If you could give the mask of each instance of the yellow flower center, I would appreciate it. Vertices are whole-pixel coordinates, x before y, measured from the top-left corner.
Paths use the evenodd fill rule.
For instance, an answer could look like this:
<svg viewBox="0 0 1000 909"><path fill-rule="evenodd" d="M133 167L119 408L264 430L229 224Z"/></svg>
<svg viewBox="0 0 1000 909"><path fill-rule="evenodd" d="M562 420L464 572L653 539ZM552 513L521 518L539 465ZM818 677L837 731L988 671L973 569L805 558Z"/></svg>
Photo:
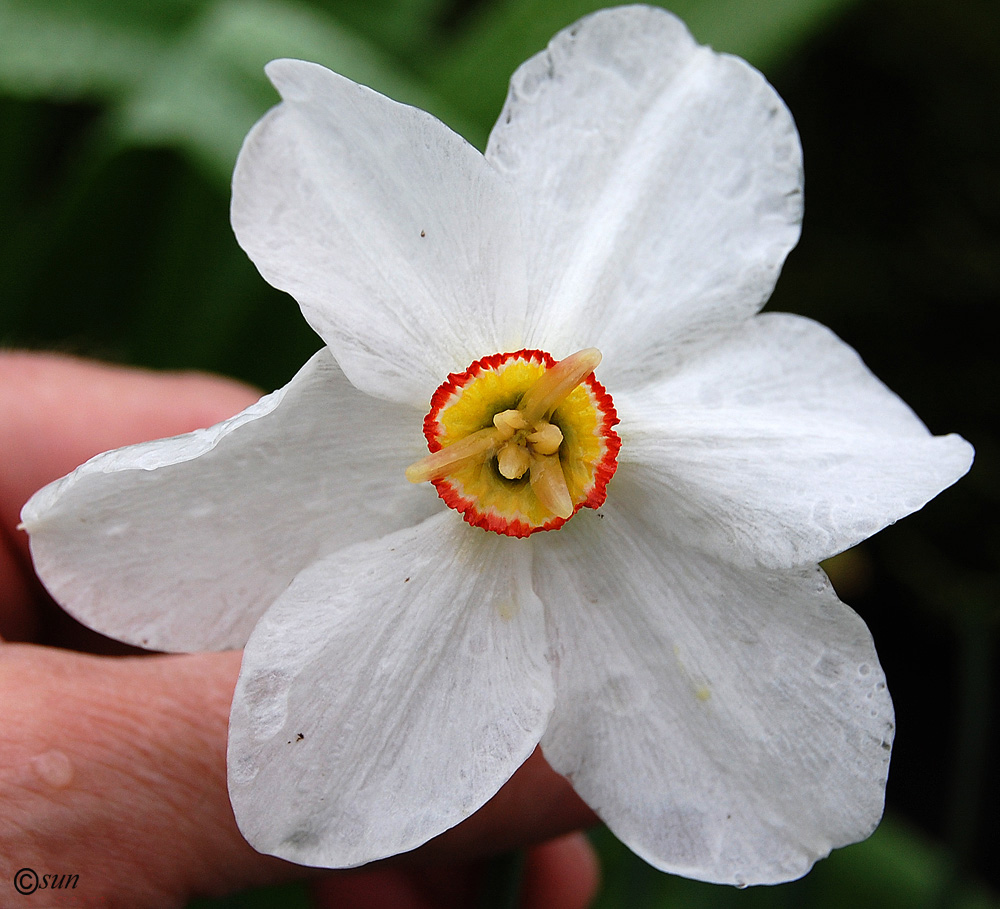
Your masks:
<svg viewBox="0 0 1000 909"><path fill-rule="evenodd" d="M517 537L562 526L582 506L598 508L606 499L606 485L616 468L620 441L612 427L618 422L611 398L593 375L602 355L591 347L557 362L544 351L526 350L495 355L478 360L462 373L451 375L435 392L423 427L431 453L405 471L410 482L432 481L443 501L460 512L470 524Z"/></svg>

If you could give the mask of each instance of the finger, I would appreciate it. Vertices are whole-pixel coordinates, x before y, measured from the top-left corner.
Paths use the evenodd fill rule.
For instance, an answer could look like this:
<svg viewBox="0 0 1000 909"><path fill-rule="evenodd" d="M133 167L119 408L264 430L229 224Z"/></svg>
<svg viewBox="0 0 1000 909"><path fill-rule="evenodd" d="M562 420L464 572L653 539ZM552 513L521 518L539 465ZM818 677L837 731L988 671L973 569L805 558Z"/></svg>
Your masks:
<svg viewBox="0 0 1000 909"><path fill-rule="evenodd" d="M318 909L437 909L441 907L472 907L490 904L488 889L497 883L491 879L486 861L439 866L428 869L380 866L371 870L326 877L312 883L311 890ZM519 904L524 909L586 909L597 891L599 873L596 854L583 834L569 834L534 847L528 851L525 862Z"/></svg>
<svg viewBox="0 0 1000 909"><path fill-rule="evenodd" d="M21 640L29 639L36 630L30 605L40 592L30 569L26 535L15 530L22 505L38 488L63 475L100 451L157 437L172 435L209 425L234 414L256 400L260 393L233 380L193 373L160 374L136 369L106 365L50 354L7 352L0 355L0 545L0 636Z"/></svg>
<svg viewBox="0 0 1000 909"><path fill-rule="evenodd" d="M133 906L179 906L188 894L227 892L246 885L285 878L293 873L284 862L259 856L239 836L228 803L225 779L225 743L230 695L239 668L239 654L121 658L96 657L28 645L5 645L0 650L0 688L7 694L0 709L2 726L18 733L0 740L0 880L6 883L21 866L79 875L78 894L84 905Z"/></svg>
<svg viewBox="0 0 1000 909"><path fill-rule="evenodd" d="M580 833L573 833L539 845L529 852L524 871L521 909L584 909L591 904L598 889L600 878L599 862L595 851L586 837Z"/></svg>
<svg viewBox="0 0 1000 909"><path fill-rule="evenodd" d="M485 855L493 855L528 845L534 845L566 832L593 826L599 819L575 792L566 778L554 772L545 760L540 749L536 748L507 784L478 812L459 825L445 832L413 852L400 856L399 861L424 863L446 861L450 858L472 858ZM552 827L552 818L559 819L562 823Z"/></svg>
<svg viewBox="0 0 1000 909"><path fill-rule="evenodd" d="M261 393L233 380L197 373L162 373L98 363L51 354L12 352L0 354L0 447L5 454L0 504L5 526L16 526L20 505L42 485L61 476L101 451L145 440L182 433L223 420L257 400Z"/></svg>
<svg viewBox="0 0 1000 909"><path fill-rule="evenodd" d="M317 909L424 909L437 909L444 906L459 909L481 905L480 894L485 863L463 863L425 868L386 867L383 863L354 872L333 874L313 882L310 891Z"/></svg>
<svg viewBox="0 0 1000 909"><path fill-rule="evenodd" d="M302 875L304 870L283 861L257 854L241 837L231 811L225 779L225 755L229 705L239 665L238 653L106 658L25 645L0 646L0 728L18 731L0 740L0 881L10 881L19 867L58 869L80 875L79 894L89 906L179 905L192 895L213 895ZM545 840L592 821L593 815L538 755L529 761L500 793L473 818L417 851L387 864L412 874L429 863L452 865L530 842Z"/></svg>

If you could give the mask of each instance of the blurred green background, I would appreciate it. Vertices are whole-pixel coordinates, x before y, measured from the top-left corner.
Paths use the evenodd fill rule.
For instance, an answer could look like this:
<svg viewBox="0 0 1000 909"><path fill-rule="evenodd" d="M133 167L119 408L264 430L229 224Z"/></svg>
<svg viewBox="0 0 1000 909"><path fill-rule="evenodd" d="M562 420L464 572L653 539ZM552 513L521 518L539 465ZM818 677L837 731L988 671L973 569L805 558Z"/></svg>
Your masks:
<svg viewBox="0 0 1000 909"><path fill-rule="evenodd" d="M978 448L971 475L917 515L827 565L842 597L864 615L875 637L896 703L898 724L885 823L868 842L838 851L799 883L741 892L687 882L654 872L599 830L595 836L606 867L599 907L999 907L1000 864L992 844L998 810L995 653L998 609L997 336L986 314L1000 302L1000 4L990 0L679 0L671 5L701 41L748 58L775 84L797 118L806 155L807 211L802 243L791 255L770 307L813 316L839 332L936 432L959 431ZM585 0L114 0L0 0L0 346L59 350L155 367L209 368L271 388L283 384L319 344L290 299L266 286L237 246L228 225L228 181L241 138L276 97L261 73L264 62L281 55L313 59L401 100L425 106L482 148L513 69L561 27L602 4ZM198 906L308 906L305 890L285 888Z"/></svg>

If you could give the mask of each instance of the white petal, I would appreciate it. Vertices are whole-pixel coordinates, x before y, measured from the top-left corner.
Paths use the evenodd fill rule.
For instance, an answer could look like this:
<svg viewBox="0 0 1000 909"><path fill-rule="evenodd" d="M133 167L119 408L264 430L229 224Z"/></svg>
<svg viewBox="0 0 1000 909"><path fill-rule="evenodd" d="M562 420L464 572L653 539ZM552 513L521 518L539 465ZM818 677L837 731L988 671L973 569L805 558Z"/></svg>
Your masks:
<svg viewBox="0 0 1000 909"><path fill-rule="evenodd" d="M433 391L447 376L485 355L520 347L524 301L524 273L513 193L477 151L426 112L397 103L314 64L282 59L269 64L266 71L285 99L255 126L244 143L234 174L232 222L239 241L269 283L292 294L356 386L369 393L426 407Z"/></svg>
<svg viewBox="0 0 1000 909"><path fill-rule="evenodd" d="M933 437L908 407L871 374L855 352L825 328L805 318L776 313L757 316L673 376L653 386L616 395L623 446L609 495L640 513L662 535L684 545L694 545L736 564L788 567L814 564L863 540L894 521L918 509L969 470L973 448L957 435Z"/></svg>
<svg viewBox="0 0 1000 909"><path fill-rule="evenodd" d="M661 869L704 880L737 884L774 883L797 878L832 848L867 837L880 819L894 723L892 707L869 633L860 618L837 600L820 568L786 572L751 572L729 566L696 553L664 548L649 529L608 506L601 521L596 513L547 538L536 551L534 585L548 610L556 670L557 702L541 746L549 762L632 850Z"/></svg>
<svg viewBox="0 0 1000 909"><path fill-rule="evenodd" d="M346 868L413 848L469 816L492 796L534 749L550 714L553 697L551 671L547 663L543 610L530 585L530 549L519 542L470 528L449 511L414 527L333 555L304 571L266 614L247 644L232 711L229 748L230 795L241 830L256 849L308 865Z"/></svg>
<svg viewBox="0 0 1000 909"><path fill-rule="evenodd" d="M698 46L678 18L653 7L626 7L598 12L558 34L545 51L525 63L513 76L506 105L490 140L486 157L516 183L525 201L525 241L528 257L531 342L558 355L594 345L605 353L600 379L610 388L677 363L686 345L699 343L723 326L756 312L769 296L787 251L797 242L801 217L801 152L793 120L781 100L758 72L741 60Z"/></svg>
<svg viewBox="0 0 1000 909"><path fill-rule="evenodd" d="M319 555L355 541L374 538L422 519L440 507L431 489L419 489L406 482L403 469L423 452L419 412L366 396L351 387L325 348L311 359L291 382L235 417L209 429L104 453L34 495L21 512L38 574L52 595L81 621L102 632L145 647L176 650L242 647L257 619L297 573Z"/></svg>

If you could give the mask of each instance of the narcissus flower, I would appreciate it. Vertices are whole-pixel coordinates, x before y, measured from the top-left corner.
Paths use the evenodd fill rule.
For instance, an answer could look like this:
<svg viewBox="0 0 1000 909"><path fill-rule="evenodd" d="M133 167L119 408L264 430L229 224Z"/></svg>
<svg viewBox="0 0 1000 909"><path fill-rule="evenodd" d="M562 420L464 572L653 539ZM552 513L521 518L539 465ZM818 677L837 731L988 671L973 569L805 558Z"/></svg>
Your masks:
<svg viewBox="0 0 1000 909"><path fill-rule="evenodd" d="M39 574L55 597L90 626L158 650L246 647L230 723L230 794L241 829L255 848L314 866L353 866L416 847L477 811L540 743L545 756L631 849L658 867L702 879L741 884L794 879L832 848L867 836L880 819L893 727L892 705L866 625L836 597L818 563L916 509L968 470L972 449L957 436L936 437L830 332L803 317L759 313L800 230L801 146L789 113L766 81L744 62L697 45L678 19L656 8L628 7L591 15L562 33L518 70L484 155L436 120L310 63L279 59L267 68L283 99L250 132L235 169L232 218L238 239L268 281L293 295L325 345L285 387L213 429L106 453L36 494L22 512Z"/></svg>

